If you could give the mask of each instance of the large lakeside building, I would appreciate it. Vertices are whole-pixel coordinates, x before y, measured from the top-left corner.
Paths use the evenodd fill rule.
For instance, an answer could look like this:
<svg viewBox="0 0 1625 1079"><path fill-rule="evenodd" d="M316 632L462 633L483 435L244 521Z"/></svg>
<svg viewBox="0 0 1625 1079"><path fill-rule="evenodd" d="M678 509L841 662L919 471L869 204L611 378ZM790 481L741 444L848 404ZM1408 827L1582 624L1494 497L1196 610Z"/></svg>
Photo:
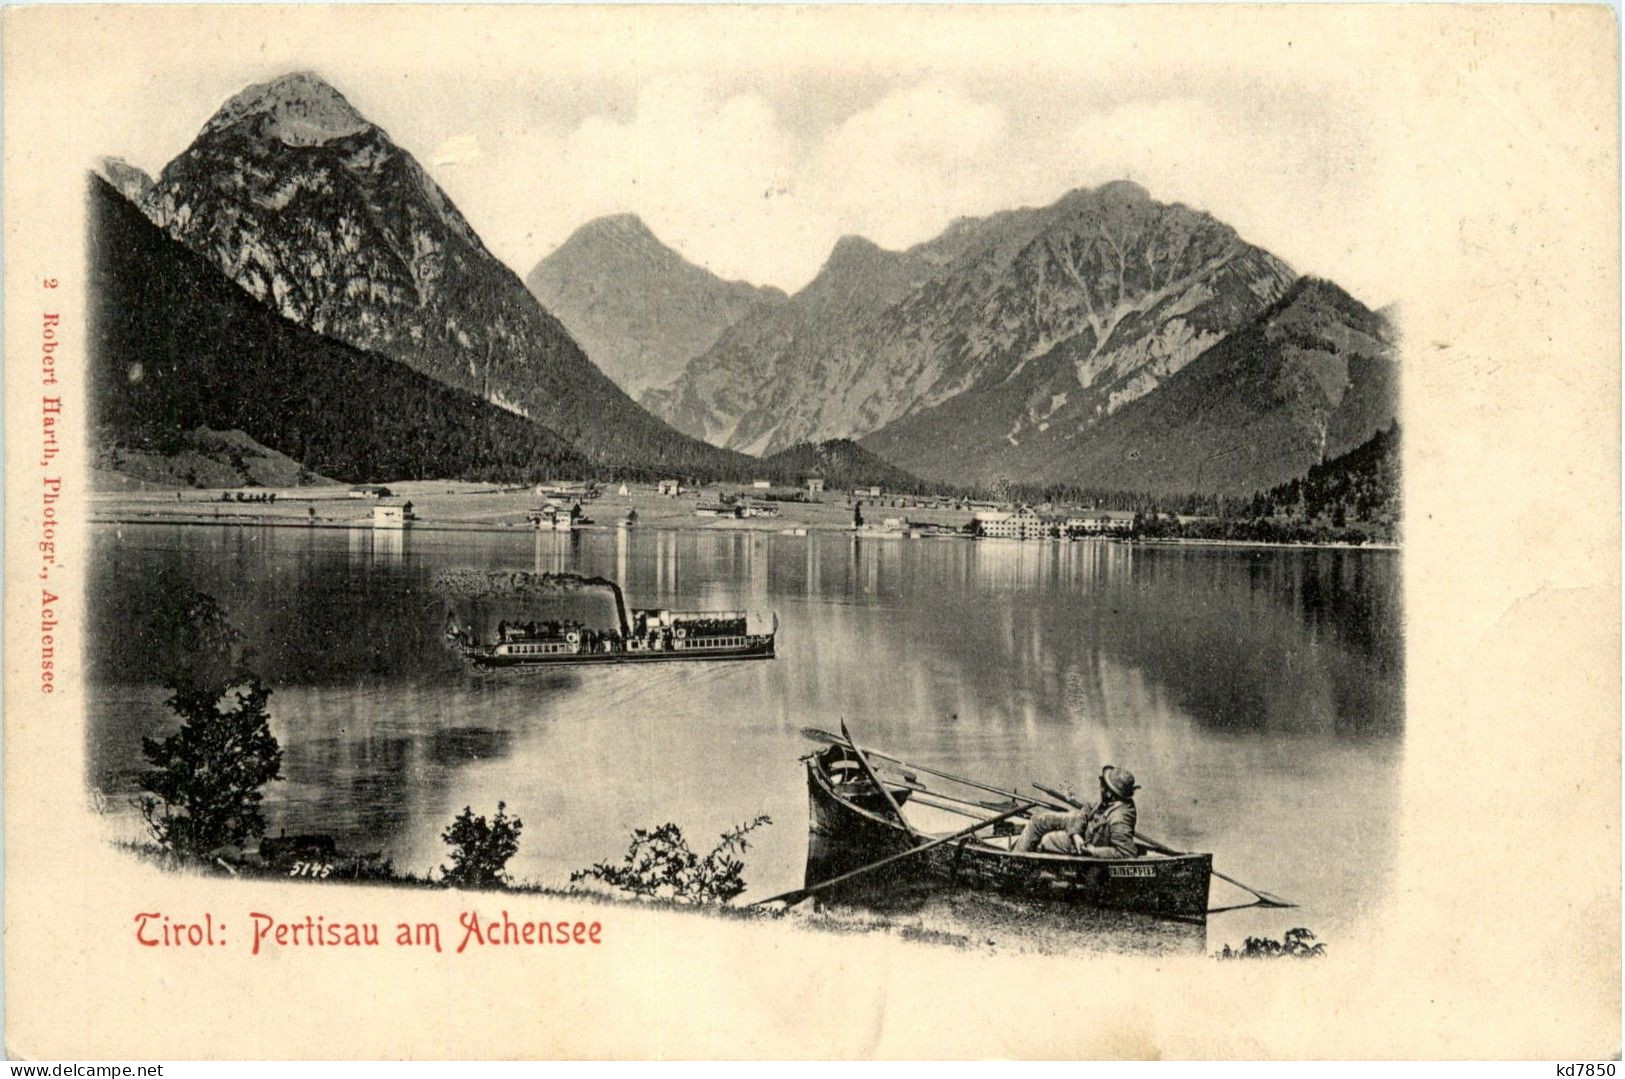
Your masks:
<svg viewBox="0 0 1625 1079"><path fill-rule="evenodd" d="M1129 511L1097 510L1080 514L1066 519L1064 526L1067 534L1094 534L1127 533L1132 531L1134 514Z"/></svg>
<svg viewBox="0 0 1625 1079"><path fill-rule="evenodd" d="M985 537L1022 539L1047 537L1055 535L1053 526L1030 507L1022 506L1012 510L980 510L974 514L977 533Z"/></svg>
<svg viewBox="0 0 1625 1079"><path fill-rule="evenodd" d="M1064 538L1086 535L1128 534L1132 530L1134 514L1127 511L1096 510L1088 511L1064 518L1042 515L1032 507L1020 506L1012 510L978 509L973 516L976 533L984 537L1022 539L1045 538Z"/></svg>

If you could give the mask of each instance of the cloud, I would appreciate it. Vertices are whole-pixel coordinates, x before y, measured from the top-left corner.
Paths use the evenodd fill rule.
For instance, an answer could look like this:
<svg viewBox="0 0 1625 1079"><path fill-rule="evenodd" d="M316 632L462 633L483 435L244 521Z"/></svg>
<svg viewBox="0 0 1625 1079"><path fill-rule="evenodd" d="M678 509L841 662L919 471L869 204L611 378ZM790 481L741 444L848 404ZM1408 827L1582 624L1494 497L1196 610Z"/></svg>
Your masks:
<svg viewBox="0 0 1625 1079"><path fill-rule="evenodd" d="M443 167L471 163L479 160L482 155L478 137L470 133L452 137L443 141L430 156L431 166Z"/></svg>
<svg viewBox="0 0 1625 1079"><path fill-rule="evenodd" d="M871 162L912 170L921 167L949 166L956 168L979 161L988 151L998 148L1009 135L1005 114L997 105L977 100L943 82L917 84L891 93L838 125L824 142L822 153L850 164Z"/></svg>
<svg viewBox="0 0 1625 1079"><path fill-rule="evenodd" d="M806 146L787 129L770 100L751 92L715 96L694 83L670 81L645 86L630 109L589 115L557 142L537 142L532 149L539 156L532 175L544 176L548 209L573 228L597 215L629 211L639 214L662 240L721 275L771 283L783 277L788 252L821 242L831 223L830 209L804 189Z"/></svg>
<svg viewBox="0 0 1625 1079"><path fill-rule="evenodd" d="M451 33L425 54L412 34L379 37L363 50L322 23L266 35L256 26L221 23L222 46L177 64L121 73L112 84L127 107L95 115L96 145L157 172L243 84L314 67L425 164L497 255L522 274L592 216L627 211L642 214L661 238L720 273L793 288L807 281L840 235L859 232L893 248L927 239L956 217L1049 203L1072 188L1130 176L1160 199L1186 201L1235 226L1244 237L1380 303L1391 297L1397 214L1383 197L1412 198L1406 155L1432 152L1406 142L1414 117L1393 112L1399 61L1377 24L1339 18L1312 32L1295 13L1241 22L1232 6L1164 18L1145 4L1107 15L1042 7L934 12L931 18L839 8L667 9L657 5L631 16L593 14L579 24L538 9L517 23L525 32L492 34L481 16L446 8ZM1257 24L1256 48L1217 51L1211 44Z"/></svg>
<svg viewBox="0 0 1625 1079"><path fill-rule="evenodd" d="M1377 181L1367 169L1368 149L1359 127L1303 101L1254 94L1227 99L1186 97L1129 102L1083 117L1061 140L1079 183L1093 184L1120 177L1137 180L1161 201L1181 201L1208 212L1236 229L1244 239L1269 249L1302 271L1335 277L1349 288L1367 290L1369 271L1383 266L1381 225L1385 218Z"/></svg>
<svg viewBox="0 0 1625 1079"><path fill-rule="evenodd" d="M1304 271L1329 275L1354 288L1343 267L1380 264L1380 236L1351 227L1351 221L1382 218L1370 177L1363 176L1361 131L1312 101L1244 89L1169 92L1134 98L1076 100L1037 91L1024 94L933 77L895 86L839 112L821 106L830 121L810 125L795 96L735 85L723 92L697 77L661 79L553 131L519 120L481 142L466 134L445 138L431 158L442 181L495 251L522 274L584 222L607 213L637 212L662 240L721 276L797 289L815 274L839 236L856 233L896 249L929 239L957 217L1049 203L1075 188L1128 177L1157 197L1206 210Z"/></svg>
<svg viewBox="0 0 1625 1079"><path fill-rule="evenodd" d="M944 83L931 81L894 91L836 126L816 149L810 171L814 186L842 222L841 232L859 232L886 246L903 246L923 239L950 218L965 213L967 204L980 203L996 161L1006 155L1012 138L1006 114L999 106L971 97Z"/></svg>

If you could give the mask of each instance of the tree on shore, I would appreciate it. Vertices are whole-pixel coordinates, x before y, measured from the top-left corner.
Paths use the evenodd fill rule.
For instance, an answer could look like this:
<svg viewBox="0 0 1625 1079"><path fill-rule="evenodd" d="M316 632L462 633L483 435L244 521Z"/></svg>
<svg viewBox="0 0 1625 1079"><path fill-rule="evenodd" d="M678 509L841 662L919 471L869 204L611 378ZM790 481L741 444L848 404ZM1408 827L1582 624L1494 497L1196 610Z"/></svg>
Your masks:
<svg viewBox="0 0 1625 1079"><path fill-rule="evenodd" d="M468 805L442 834L443 841L451 847L451 865L442 867L442 882L449 887L492 889L507 887L506 863L518 850L522 819L507 816L504 802L499 801L497 812L489 821L482 815L476 816Z"/></svg>
<svg viewBox="0 0 1625 1079"><path fill-rule="evenodd" d="M600 863L571 873L571 882L594 879L641 898L666 899L681 903L727 903L746 890L741 856L748 848L748 834L772 822L769 816L761 815L724 833L715 847L703 858L691 850L678 824L668 822L651 829L635 829L622 864Z"/></svg>
<svg viewBox="0 0 1625 1079"><path fill-rule="evenodd" d="M260 787L280 777L282 749L269 728L267 703L271 692L248 666L249 651L240 632L229 621L222 606L209 595L188 587L169 594L149 628L164 653L164 686L172 692L165 704L183 720L180 729L162 739L144 737L141 750L149 766L138 778L142 793L136 803L155 842L182 856L203 857L223 847L238 847L264 832Z"/></svg>

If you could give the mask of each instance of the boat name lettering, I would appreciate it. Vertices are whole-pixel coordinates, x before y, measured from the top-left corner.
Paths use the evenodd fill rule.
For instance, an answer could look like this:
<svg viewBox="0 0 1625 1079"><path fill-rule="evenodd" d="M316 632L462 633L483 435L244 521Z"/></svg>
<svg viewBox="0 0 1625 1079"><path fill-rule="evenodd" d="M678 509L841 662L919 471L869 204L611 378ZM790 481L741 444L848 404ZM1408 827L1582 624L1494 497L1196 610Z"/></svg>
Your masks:
<svg viewBox="0 0 1625 1079"><path fill-rule="evenodd" d="M1110 867L1110 876L1115 877L1155 877L1155 869L1150 866L1137 865L1133 866L1116 866Z"/></svg>

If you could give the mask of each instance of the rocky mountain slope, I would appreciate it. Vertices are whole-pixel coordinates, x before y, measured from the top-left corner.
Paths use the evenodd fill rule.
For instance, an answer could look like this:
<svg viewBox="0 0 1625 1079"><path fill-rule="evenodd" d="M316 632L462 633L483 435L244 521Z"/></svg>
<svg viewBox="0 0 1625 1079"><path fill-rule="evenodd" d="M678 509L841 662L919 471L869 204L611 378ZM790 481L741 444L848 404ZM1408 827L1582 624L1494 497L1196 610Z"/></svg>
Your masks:
<svg viewBox="0 0 1625 1079"><path fill-rule="evenodd" d="M394 360L331 341L273 312L223 276L213 264L164 233L98 175L89 177L89 318L90 425L100 461L136 461L149 470L157 457L177 462L199 449L196 430L235 431L321 475L352 482L447 477L526 480L589 474L589 462L562 438L531 421L427 377ZM209 475L193 469L195 483L209 482Z"/></svg>
<svg viewBox="0 0 1625 1079"><path fill-rule="evenodd" d="M144 170L116 156L104 156L96 161L96 172L126 198L138 205L151 189L154 181Z"/></svg>
<svg viewBox="0 0 1625 1079"><path fill-rule="evenodd" d="M786 303L759 309L726 330L712 348L692 361L670 386L645 392L642 403L686 433L747 452L769 453L830 433L851 433L824 422L820 391L863 359L862 327L927 280L934 265L918 252L890 252L860 237L841 238L817 276Z"/></svg>
<svg viewBox="0 0 1625 1079"><path fill-rule="evenodd" d="M1287 266L1204 213L1155 201L1134 184L1116 183L1070 193L1051 206L961 220L933 240L901 253L870 251L866 262L887 268L880 287L851 289L799 322L816 281L776 312L739 324L664 393L646 395L645 402L683 430L737 448L767 453L796 440L869 435L897 422L908 425L869 446L911 471L938 445L937 475L950 460L956 470L1054 429L1085 431L1155 386L1277 299L1296 276Z"/></svg>
<svg viewBox="0 0 1625 1079"><path fill-rule="evenodd" d="M864 446L929 478L962 476L986 482L1001 476L1031 482L1067 482L1095 488L1175 494L1193 492L1246 495L1304 475L1312 466L1355 448L1392 423L1397 413L1398 375L1392 327L1330 282L1303 278L1255 318L1161 382L1158 388L1087 427L1052 427L978 457L972 466L957 469L953 463L973 448L942 435L956 422L971 431L976 416L952 401L932 415L908 419L864 440Z"/></svg>
<svg viewBox="0 0 1625 1079"><path fill-rule="evenodd" d="M143 210L177 239L208 259L255 298L294 322L351 346L389 356L439 381L545 425L600 462L655 466L711 474L747 474L752 462L688 439L646 413L589 361L562 326L535 301L515 274L491 255L469 224L417 162L317 76L303 72L247 88L220 108L186 151L169 163L142 201Z"/></svg>
<svg viewBox="0 0 1625 1079"><path fill-rule="evenodd" d="M680 374L687 362L710 348L727 328L758 309L780 305L787 299L780 290L724 280L687 260L657 239L638 216L626 214L596 219L582 226L526 276L525 284L547 310L555 315L601 370L635 399L650 387L664 385Z"/></svg>

